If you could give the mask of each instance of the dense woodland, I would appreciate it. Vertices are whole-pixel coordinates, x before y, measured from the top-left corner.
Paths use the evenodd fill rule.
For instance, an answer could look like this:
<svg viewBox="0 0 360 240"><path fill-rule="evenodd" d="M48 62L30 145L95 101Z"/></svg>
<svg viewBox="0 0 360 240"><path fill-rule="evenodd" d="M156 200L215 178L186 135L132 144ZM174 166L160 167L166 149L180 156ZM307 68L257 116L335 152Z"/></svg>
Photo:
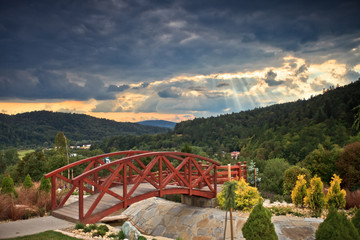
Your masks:
<svg viewBox="0 0 360 240"><path fill-rule="evenodd" d="M0 114L0 148L13 147L22 148L53 147L54 136L61 130L73 143L85 143L87 144L103 140L107 137L119 135L137 135L163 133L170 129L151 126L146 126L134 123L121 123L111 120L95 118L84 114L64 113L44 111L37 111L33 112L25 113L13 115Z"/></svg>
<svg viewBox="0 0 360 240"><path fill-rule="evenodd" d="M107 152L134 149L157 151L161 150L190 152L211 158L225 164L231 162L248 161L249 181L253 183L250 169L258 168L259 177L257 179L261 191L288 195L289 191L284 185L285 172L290 170L293 183L298 173L303 172L310 176L319 176L324 183L329 183L334 173L340 174L344 186L352 191L360 188L360 133L359 129L360 117L360 80L346 86L328 89L321 95L305 100L282 104L236 113L207 118L200 118L190 121L178 123L173 131L166 129L166 133L134 135L126 135L131 132L140 134L141 126L136 124L117 125L116 122L99 119L88 118L84 115L42 112L28 113L18 116L1 115L2 119L20 117L17 121L1 121L2 132L7 131L2 137L2 141L14 133L14 140L26 135L28 140L36 138L42 128L45 138L38 137L38 142L46 140L49 144L38 145L38 151L26 154L21 160L15 148L4 149L0 153L0 179L7 174L12 176L16 182L22 182L28 173L34 180L39 180L44 173L51 171L67 164L64 152L58 149L44 150L47 145L54 146L54 139L58 132L62 130L69 141L90 139L92 135L101 135L105 137L109 134L114 134L115 130L123 130L123 135L108 137L99 144L93 144L91 150L73 150L79 155L70 158L70 162ZM239 159L231 159L230 151L240 151ZM154 132L165 130L160 128L153 128ZM35 134L31 135L32 129L36 129ZM81 168L75 170L81 172Z"/></svg>
<svg viewBox="0 0 360 240"><path fill-rule="evenodd" d="M106 152L114 150L125 150L135 148L145 150L179 150L184 143L199 147L209 156L219 156L232 151L240 151L243 157L262 159L279 158L285 158L289 163L294 164L301 161L321 144L324 148L330 150L337 146L341 147L351 142L360 141L360 137L352 126L356 112L354 108L360 104L360 80L346 86L328 89L324 94L305 100L299 100L295 102L274 105L267 107L236 113L207 118L199 118L178 123L173 131L164 134L135 136L117 136L106 139L99 147Z"/></svg>

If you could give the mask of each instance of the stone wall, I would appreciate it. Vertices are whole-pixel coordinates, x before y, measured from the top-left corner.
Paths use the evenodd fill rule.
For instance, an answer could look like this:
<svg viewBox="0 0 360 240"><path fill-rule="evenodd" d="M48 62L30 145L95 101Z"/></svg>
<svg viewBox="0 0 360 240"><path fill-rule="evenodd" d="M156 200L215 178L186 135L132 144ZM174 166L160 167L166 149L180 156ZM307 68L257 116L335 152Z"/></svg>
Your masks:
<svg viewBox="0 0 360 240"><path fill-rule="evenodd" d="M126 210L122 214L129 217L129 221L143 233L155 236L162 236L175 239L179 237L184 240L216 240L223 239L224 234L225 216L225 212L219 209L213 208L205 208L195 207L179 203L172 202L159 198L151 198L132 205ZM271 219L274 223L277 234L280 240L315 239L315 232L318 226L323 220L310 218L292 217L275 216ZM241 230L246 221L249 214L237 211L233 215L234 235L236 240L244 239ZM226 235L226 239L230 239L230 226L228 221Z"/></svg>

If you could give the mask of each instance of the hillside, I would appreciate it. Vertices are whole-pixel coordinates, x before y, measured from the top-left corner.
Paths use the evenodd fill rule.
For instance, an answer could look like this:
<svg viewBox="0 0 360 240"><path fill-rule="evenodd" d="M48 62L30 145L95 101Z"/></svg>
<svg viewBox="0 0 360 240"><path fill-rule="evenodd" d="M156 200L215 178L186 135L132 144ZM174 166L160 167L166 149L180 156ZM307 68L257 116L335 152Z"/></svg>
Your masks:
<svg viewBox="0 0 360 240"><path fill-rule="evenodd" d="M96 118L83 114L65 113L42 111L37 111L33 112L25 113L13 115L0 114L0 148L11 146L17 147L22 146L32 147L41 146L45 147L52 146L56 135L58 131L62 131L71 141L76 142L76 141L87 142L101 141L107 137L119 135L136 135L162 133L167 132L168 128L162 128L150 126L146 126L134 123L122 123L110 120Z"/></svg>
<svg viewBox="0 0 360 240"><path fill-rule="evenodd" d="M177 123L169 121L161 120L149 120L145 121L137 122L139 124L147 126L166 127L164 128L174 129L174 128L176 124Z"/></svg>
<svg viewBox="0 0 360 240"><path fill-rule="evenodd" d="M135 146L139 149L149 150L168 149L179 149L186 142L193 146L199 146L209 155L221 155L222 152L241 151L241 156L246 157L264 159L279 157L287 159L292 164L302 160L320 144L329 150L336 145L341 147L348 143L356 133L351 127L354 121L354 107L360 105L360 80L346 86L328 90L324 94L313 97L311 99L281 104L277 104L272 106L214 117L202 118L181 122L177 124L172 134L163 134L152 136L143 136L127 138L119 137L110 138L101 143L101 148L106 151L113 147L122 150L128 149Z"/></svg>

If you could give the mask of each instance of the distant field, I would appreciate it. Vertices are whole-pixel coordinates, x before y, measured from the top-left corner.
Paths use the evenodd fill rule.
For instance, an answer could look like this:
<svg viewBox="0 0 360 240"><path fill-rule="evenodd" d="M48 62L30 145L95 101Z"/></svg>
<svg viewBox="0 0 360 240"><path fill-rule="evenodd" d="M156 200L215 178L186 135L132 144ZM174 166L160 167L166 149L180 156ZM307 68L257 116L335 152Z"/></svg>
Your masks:
<svg viewBox="0 0 360 240"><path fill-rule="evenodd" d="M35 152L35 150L31 149L29 150L19 150L18 152L20 160L21 159L28 153Z"/></svg>

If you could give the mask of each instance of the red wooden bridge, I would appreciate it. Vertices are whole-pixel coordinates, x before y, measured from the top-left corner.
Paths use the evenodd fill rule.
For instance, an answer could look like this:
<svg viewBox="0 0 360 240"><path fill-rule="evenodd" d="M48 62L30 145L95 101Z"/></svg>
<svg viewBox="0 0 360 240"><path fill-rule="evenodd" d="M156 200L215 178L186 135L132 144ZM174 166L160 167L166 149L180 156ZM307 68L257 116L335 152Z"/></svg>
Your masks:
<svg viewBox="0 0 360 240"><path fill-rule="evenodd" d="M48 173L45 177L51 179L52 187L51 194L53 215L62 218L75 222L93 223L110 214L133 203L155 196L159 197L172 194L181 194L198 196L206 198L214 198L221 188L221 184L228 180L228 166L222 166L217 162L208 158L192 154L179 152L157 152L135 151L123 151L100 155L78 161ZM231 175L233 179L242 177L246 179L246 162L231 166ZM85 170L79 175L72 178L66 176L69 170L80 166ZM74 191L79 193L79 201L66 205L65 204ZM59 187L67 186L65 198L57 199L57 192ZM105 157L114 160L106 162Z"/></svg>

